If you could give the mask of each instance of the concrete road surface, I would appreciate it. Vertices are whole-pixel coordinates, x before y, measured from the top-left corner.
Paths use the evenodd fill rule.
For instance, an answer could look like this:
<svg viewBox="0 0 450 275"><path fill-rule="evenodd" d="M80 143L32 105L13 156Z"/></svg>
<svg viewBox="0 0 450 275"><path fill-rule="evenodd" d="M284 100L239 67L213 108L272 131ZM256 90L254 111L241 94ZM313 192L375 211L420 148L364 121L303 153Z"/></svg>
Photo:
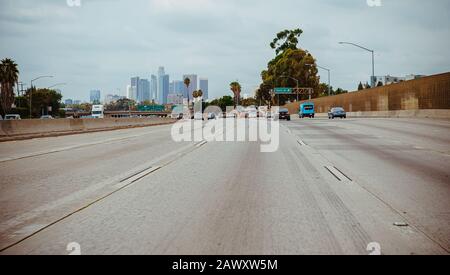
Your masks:
<svg viewBox="0 0 450 275"><path fill-rule="evenodd" d="M260 142L173 142L170 133L172 125L15 142L0 143L0 254L69 254L67 247L71 242L79 244L82 254L347 254L369 254L368 247L380 246L382 254L449 254L450 247L450 122L437 120L379 119L353 119L343 120L307 119L281 123L279 149L273 153L260 153Z"/></svg>

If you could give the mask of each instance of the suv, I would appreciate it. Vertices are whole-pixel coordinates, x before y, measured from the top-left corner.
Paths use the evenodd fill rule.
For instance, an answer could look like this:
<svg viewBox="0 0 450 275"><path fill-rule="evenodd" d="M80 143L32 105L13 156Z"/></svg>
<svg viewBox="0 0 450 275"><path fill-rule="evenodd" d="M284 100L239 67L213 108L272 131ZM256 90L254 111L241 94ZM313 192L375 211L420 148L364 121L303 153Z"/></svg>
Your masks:
<svg viewBox="0 0 450 275"><path fill-rule="evenodd" d="M329 119L340 118L346 119L347 117L345 110L341 107L334 107L336 108L332 108L330 112L328 114Z"/></svg>
<svg viewBox="0 0 450 275"><path fill-rule="evenodd" d="M280 120L284 119L288 121L292 120L291 119L291 116L288 109L284 108L280 108L279 111L279 118Z"/></svg>

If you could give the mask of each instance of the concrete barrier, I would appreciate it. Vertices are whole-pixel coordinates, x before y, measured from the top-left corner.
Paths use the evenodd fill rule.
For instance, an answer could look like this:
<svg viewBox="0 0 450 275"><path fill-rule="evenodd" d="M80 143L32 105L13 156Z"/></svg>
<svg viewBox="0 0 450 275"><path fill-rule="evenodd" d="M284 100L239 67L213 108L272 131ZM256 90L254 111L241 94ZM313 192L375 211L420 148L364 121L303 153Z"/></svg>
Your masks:
<svg viewBox="0 0 450 275"><path fill-rule="evenodd" d="M40 135L44 136L49 135L65 134L87 132L110 130L157 125L168 124L175 122L175 120L167 118L106 118L104 119L75 119L35 120L8 120L0 121L0 138L27 136L35 137Z"/></svg>
<svg viewBox="0 0 450 275"><path fill-rule="evenodd" d="M347 112L347 117L350 118L420 118L443 119L450 119L450 110L405 110L401 111L378 111L370 112ZM328 113L316 113L316 118L328 118ZM298 118L298 114L292 114L293 118Z"/></svg>
<svg viewBox="0 0 450 275"><path fill-rule="evenodd" d="M407 117L430 118L450 118L449 112L450 108L450 73L445 73L415 80L407 81L395 84L350 93L327 97L318 98L311 100L316 105L316 112L322 114L327 112L333 107L342 107L349 112L349 116L358 117ZM286 105L292 114L297 113L301 103L306 101L299 102Z"/></svg>

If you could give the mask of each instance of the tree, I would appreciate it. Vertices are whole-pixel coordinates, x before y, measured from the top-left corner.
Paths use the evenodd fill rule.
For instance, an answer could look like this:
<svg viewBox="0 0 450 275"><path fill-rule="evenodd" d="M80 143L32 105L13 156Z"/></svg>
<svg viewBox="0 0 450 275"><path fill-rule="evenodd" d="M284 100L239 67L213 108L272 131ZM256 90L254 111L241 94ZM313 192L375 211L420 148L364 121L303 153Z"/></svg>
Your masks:
<svg viewBox="0 0 450 275"><path fill-rule="evenodd" d="M237 107L235 106L239 105L239 101L241 92L241 86L239 82L235 81L230 83L230 88L234 95L234 106Z"/></svg>
<svg viewBox="0 0 450 275"><path fill-rule="evenodd" d="M383 84L380 80L377 85L377 87L382 87L383 85Z"/></svg>
<svg viewBox="0 0 450 275"><path fill-rule="evenodd" d="M364 87L361 81L358 86L358 91L364 90Z"/></svg>
<svg viewBox="0 0 450 275"><path fill-rule="evenodd" d="M225 112L227 107L230 107L234 105L234 101L232 97L230 96L224 96L224 97L214 100L210 102L209 106L215 106L219 107Z"/></svg>
<svg viewBox="0 0 450 275"><path fill-rule="evenodd" d="M120 99L117 101L112 103L105 106L105 109L108 111L131 111L136 110L136 101L126 98L122 98L124 99ZM143 104L146 106L150 106L155 104Z"/></svg>
<svg viewBox="0 0 450 275"><path fill-rule="evenodd" d="M371 87L371 86L367 81L365 85L364 84L364 89L370 89Z"/></svg>
<svg viewBox="0 0 450 275"><path fill-rule="evenodd" d="M301 29L296 29L292 30L285 30L278 33L276 38L270 44L271 48L276 50L276 55L288 49L292 49L293 50L297 49L297 44L298 46L299 41L298 39L303 32Z"/></svg>
<svg viewBox="0 0 450 275"><path fill-rule="evenodd" d="M263 83L260 86L256 95L257 100L275 104L274 99L279 99L279 104L282 105L287 101L297 97L292 95L282 95L275 97L272 96L271 90L277 87L282 87L295 88L298 81L303 88L312 88L314 92L311 96L314 98L319 96L319 86L320 80L318 76L318 69L314 57L308 51L298 47L299 42L299 38L303 32L301 29L295 29L293 30L285 30L277 34L277 36L270 45L271 48L276 50L276 57L269 62L266 70L262 71L261 75ZM308 99L310 94L303 94L301 99Z"/></svg>
<svg viewBox="0 0 450 275"><path fill-rule="evenodd" d="M203 94L202 90L197 90L199 91L194 91L193 94L193 98L198 99L196 98L200 98L204 95Z"/></svg>
<svg viewBox="0 0 450 275"><path fill-rule="evenodd" d="M250 97L250 98L245 99L241 101L241 105L245 107L253 106L257 106L258 105L258 101L254 98Z"/></svg>
<svg viewBox="0 0 450 275"><path fill-rule="evenodd" d="M49 89L37 89L34 87L28 89L25 95L29 101L31 91L33 97L31 109L31 113L32 117L40 117L41 115L45 115L49 114L54 115L59 115L59 112L62 96L59 92Z"/></svg>
<svg viewBox="0 0 450 275"><path fill-rule="evenodd" d="M2 113L5 115L10 111L13 104L15 100L14 87L18 80L19 74L18 65L11 59L6 58L1 61L0 66L0 82L1 86L0 97Z"/></svg>
<svg viewBox="0 0 450 275"><path fill-rule="evenodd" d="M319 83L318 70L313 56L307 51L300 49L288 49L277 56L268 63L268 68L261 73L261 75L263 82L260 88L263 98L271 98L270 90L276 87L285 87L294 88L298 85L294 79L297 79L302 86L306 88L312 88L314 92L312 95L313 98L318 97L319 93ZM278 97L281 105L289 99L294 97L291 95L280 95ZM302 95L302 99L306 99L310 96L306 94Z"/></svg>
<svg viewBox="0 0 450 275"><path fill-rule="evenodd" d="M184 80L184 83L187 89L188 103L188 108L190 104L189 100L190 102L189 88L191 81L187 76Z"/></svg>

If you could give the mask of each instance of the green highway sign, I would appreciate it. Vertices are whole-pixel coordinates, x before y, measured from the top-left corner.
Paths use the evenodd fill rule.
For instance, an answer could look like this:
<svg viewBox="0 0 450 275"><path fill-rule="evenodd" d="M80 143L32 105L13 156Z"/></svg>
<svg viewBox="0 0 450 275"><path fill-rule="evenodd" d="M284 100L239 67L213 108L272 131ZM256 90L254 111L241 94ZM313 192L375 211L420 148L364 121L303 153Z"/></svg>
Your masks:
<svg viewBox="0 0 450 275"><path fill-rule="evenodd" d="M275 94L292 94L293 90L292 88L275 88L274 91Z"/></svg>

